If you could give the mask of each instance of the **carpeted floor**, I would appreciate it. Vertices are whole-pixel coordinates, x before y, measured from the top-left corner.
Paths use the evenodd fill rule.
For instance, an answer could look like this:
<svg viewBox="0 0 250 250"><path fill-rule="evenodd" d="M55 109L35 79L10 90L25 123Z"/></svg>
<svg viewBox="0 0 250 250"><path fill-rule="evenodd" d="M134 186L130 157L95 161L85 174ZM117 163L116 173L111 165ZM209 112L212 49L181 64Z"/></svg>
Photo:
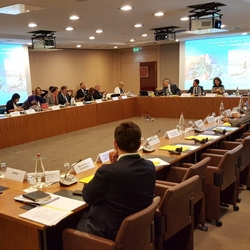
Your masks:
<svg viewBox="0 0 250 250"><path fill-rule="evenodd" d="M91 157L94 162L98 154L113 148L113 136L114 128L123 121L114 122L70 133L12 147L0 150L0 158L2 162L6 162L9 167L20 169L29 172L34 171L36 153L40 153L44 158L43 162L46 170L54 170L58 169L63 170L63 166L64 162L73 163L80 159L85 159ZM223 227L218 227L208 224L208 231L204 232L199 230L195 230L195 250L229 250L234 249L246 250L250 249L250 191L244 190L241 193L242 202L239 205L240 209L237 213L231 208L228 209L222 208L223 218L222 216ZM142 131L142 136L145 138L152 136L160 129L159 137L162 137L166 131L175 128L178 122L178 119L171 119L159 118L152 122L139 117L135 117L127 120L133 121L139 125ZM186 121L186 125L190 121Z"/></svg>

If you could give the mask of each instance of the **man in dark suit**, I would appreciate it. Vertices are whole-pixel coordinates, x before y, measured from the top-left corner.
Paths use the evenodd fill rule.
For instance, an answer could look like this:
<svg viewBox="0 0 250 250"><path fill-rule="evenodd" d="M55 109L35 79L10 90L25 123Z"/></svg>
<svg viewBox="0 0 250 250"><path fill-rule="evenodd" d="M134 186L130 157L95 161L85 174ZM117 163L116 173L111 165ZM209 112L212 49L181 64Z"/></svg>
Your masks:
<svg viewBox="0 0 250 250"><path fill-rule="evenodd" d="M163 81L163 89L159 91L157 91L156 90L155 95L180 95L181 93L180 89L174 84L171 83L170 79L166 78Z"/></svg>
<svg viewBox="0 0 250 250"><path fill-rule="evenodd" d="M78 230L113 240L114 240L121 224L124 218L145 208L151 204L154 196L154 192L156 173L155 168L152 162L141 158L138 152L141 142L141 131L139 127L132 122L124 122L115 129L114 138L114 146L116 151L110 153L110 158L111 164L104 164L98 169L93 179L83 188L82 193L83 199L90 205L84 212L82 217L77 227Z"/></svg>
<svg viewBox="0 0 250 250"><path fill-rule="evenodd" d="M199 86L199 81L200 83L199 79L195 79L193 82L193 86L191 87L190 88L188 92L189 93L196 95L202 95L203 91L203 87L201 86Z"/></svg>
<svg viewBox="0 0 250 250"><path fill-rule="evenodd" d="M83 100L86 95L87 95L88 91L88 89L86 87L84 82L81 82L80 84L80 88L78 91L77 89L76 98L77 99Z"/></svg>
<svg viewBox="0 0 250 250"><path fill-rule="evenodd" d="M94 100L98 99L102 99L103 97L106 93L107 92L102 92L100 91L101 87L102 86L98 83L95 87L95 93L94 91L93 96Z"/></svg>
<svg viewBox="0 0 250 250"><path fill-rule="evenodd" d="M70 89L69 92L67 86L62 86L61 89L60 93L58 95L58 103L62 105L70 105L71 95L72 97L72 92Z"/></svg>

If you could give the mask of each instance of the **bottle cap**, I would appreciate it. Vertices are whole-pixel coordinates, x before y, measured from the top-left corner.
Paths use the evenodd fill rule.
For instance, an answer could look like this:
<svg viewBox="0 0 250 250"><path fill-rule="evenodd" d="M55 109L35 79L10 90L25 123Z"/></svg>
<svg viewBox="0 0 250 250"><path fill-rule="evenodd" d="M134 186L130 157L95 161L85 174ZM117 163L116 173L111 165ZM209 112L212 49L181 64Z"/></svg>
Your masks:
<svg viewBox="0 0 250 250"><path fill-rule="evenodd" d="M40 153L37 153L37 157L40 157L41 156Z"/></svg>

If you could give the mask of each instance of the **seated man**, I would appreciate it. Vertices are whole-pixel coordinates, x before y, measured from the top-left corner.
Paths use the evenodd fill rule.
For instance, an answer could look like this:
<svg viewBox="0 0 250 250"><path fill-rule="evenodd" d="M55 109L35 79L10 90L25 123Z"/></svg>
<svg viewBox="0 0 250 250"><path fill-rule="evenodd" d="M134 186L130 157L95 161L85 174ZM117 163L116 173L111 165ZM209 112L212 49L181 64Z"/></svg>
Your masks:
<svg viewBox="0 0 250 250"><path fill-rule="evenodd" d="M96 83L95 90L95 91L93 95L94 100L98 99L102 99L105 94L107 93L105 92L100 92L101 85L98 83L97 85Z"/></svg>
<svg viewBox="0 0 250 250"><path fill-rule="evenodd" d="M170 79L166 78L165 78L163 82L163 89L159 91L157 91L156 90L155 95L180 95L181 93L180 89L174 84L171 83Z"/></svg>
<svg viewBox="0 0 250 250"><path fill-rule="evenodd" d="M61 89L60 93L58 95L58 103L62 105L70 105L71 95L72 95L72 91L68 91L68 87L66 86L62 86Z"/></svg>
<svg viewBox="0 0 250 250"><path fill-rule="evenodd" d="M121 224L124 218L145 208L151 204L154 196L154 192L156 173L153 163L140 157L138 152L141 142L141 130L134 122L125 122L116 127L114 135L114 143L115 151L110 153L110 158L111 164L104 164L98 169L93 179L83 188L82 193L83 199L90 205L83 213L83 215L77 227L78 230L113 240L114 240Z"/></svg>
<svg viewBox="0 0 250 250"><path fill-rule="evenodd" d="M76 99L80 99L79 100L83 101L85 96L87 95L88 91L88 89L86 87L84 82L81 82L80 84L80 88L81 89L77 90Z"/></svg>
<svg viewBox="0 0 250 250"><path fill-rule="evenodd" d="M190 88L188 92L189 93L196 95L201 95L203 92L203 87L201 86L199 86L199 81L200 83L199 79L195 79L193 82L193 86L191 87Z"/></svg>
<svg viewBox="0 0 250 250"><path fill-rule="evenodd" d="M233 116L233 118L224 118L223 121L225 122L229 122L230 124L237 125L246 124L244 123L250 122L250 108L249 108L245 111L245 115L241 116L241 114L239 113L232 114Z"/></svg>

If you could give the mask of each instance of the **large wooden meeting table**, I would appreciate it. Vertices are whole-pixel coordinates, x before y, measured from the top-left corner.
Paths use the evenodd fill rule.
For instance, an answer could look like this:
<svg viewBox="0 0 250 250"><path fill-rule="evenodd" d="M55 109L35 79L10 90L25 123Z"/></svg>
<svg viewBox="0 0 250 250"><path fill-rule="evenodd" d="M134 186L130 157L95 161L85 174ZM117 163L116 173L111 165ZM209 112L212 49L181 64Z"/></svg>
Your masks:
<svg viewBox="0 0 250 250"><path fill-rule="evenodd" d="M0 145L0 149L38 140L87 128L119 120L135 117L139 117L145 114L158 118L179 118L182 111L186 119L202 119L213 112L218 114L220 103L223 102L225 109L231 109L239 104L239 97L181 97L177 96L167 97L141 97L131 97L114 101L105 101L101 103L97 103L87 104L83 106L65 107L59 110L36 112L35 114L23 115L16 117L0 116L0 132L1 138Z"/></svg>
<svg viewBox="0 0 250 250"><path fill-rule="evenodd" d="M64 228L69 227L75 227L81 216L83 210L87 205L85 204L75 210L73 214L70 215L54 226L50 227L28 220L19 217L19 214L26 212L20 207L24 204L14 201L14 197L23 193L22 190L27 188L27 182L21 183L14 181L0 178L0 186L8 187L0 197L0 233L1 237L0 244L0 249L17 250L15 249L35 250L55 250L53 249L62 250L62 243L61 234ZM184 152L179 155L172 155L167 151L159 150L159 147L171 144L182 143L186 143L185 136L194 135L193 131L186 133L185 134L172 139L168 139L160 138L160 143L154 146L156 148L155 152L146 154L145 153L141 153L144 158L152 158L157 157L169 160L170 166L182 161L194 163L197 159L197 154L201 153L208 147L212 147L221 140L231 139L236 134L238 138L243 131L244 133L245 125L223 135L219 134L219 137L204 144L196 143L196 144L192 141L188 141L189 145L198 145L197 149ZM82 190L83 184L79 182L78 183L66 188L59 185L59 183L46 187L44 191L53 193L62 190ZM95 173L98 168L101 164L96 164L95 168L86 171L76 176L79 179L86 177ZM166 173L165 169L169 169L169 166L163 166L156 169L159 174L158 178L163 178ZM214 124L206 125L208 127L214 126Z"/></svg>

